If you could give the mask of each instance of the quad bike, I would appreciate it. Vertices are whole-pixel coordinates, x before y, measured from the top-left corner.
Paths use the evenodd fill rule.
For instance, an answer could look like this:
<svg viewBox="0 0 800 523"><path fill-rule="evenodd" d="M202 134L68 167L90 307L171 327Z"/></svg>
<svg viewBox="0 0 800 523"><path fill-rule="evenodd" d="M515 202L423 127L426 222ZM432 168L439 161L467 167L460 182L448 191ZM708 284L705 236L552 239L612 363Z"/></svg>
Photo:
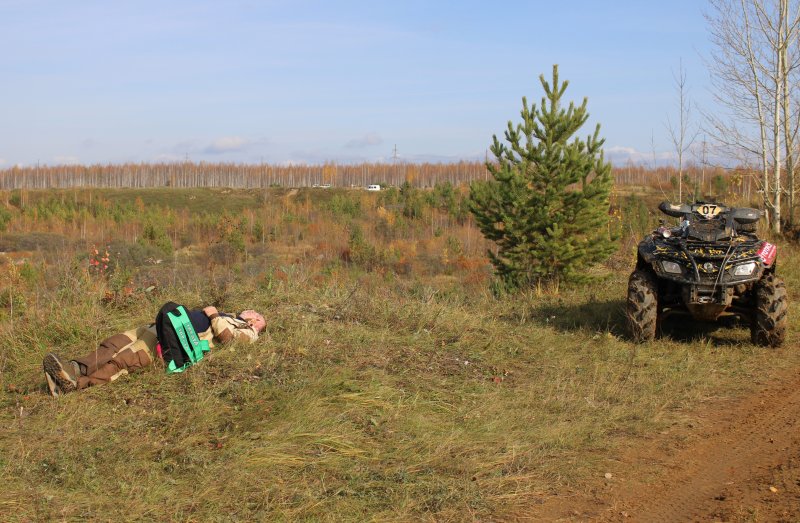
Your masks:
<svg viewBox="0 0 800 523"><path fill-rule="evenodd" d="M784 283L776 274L777 246L757 238L755 229L762 212L751 208L731 208L711 203L682 204L678 205L662 202L658 208L667 215L681 220L679 227L661 226L639 243L636 268L629 278L626 313L630 336L637 342L652 340L660 329L660 321L672 314L683 314L702 321L715 321L726 316L736 316L750 324L752 342L763 346L778 347L784 342L787 325L787 297Z"/></svg>

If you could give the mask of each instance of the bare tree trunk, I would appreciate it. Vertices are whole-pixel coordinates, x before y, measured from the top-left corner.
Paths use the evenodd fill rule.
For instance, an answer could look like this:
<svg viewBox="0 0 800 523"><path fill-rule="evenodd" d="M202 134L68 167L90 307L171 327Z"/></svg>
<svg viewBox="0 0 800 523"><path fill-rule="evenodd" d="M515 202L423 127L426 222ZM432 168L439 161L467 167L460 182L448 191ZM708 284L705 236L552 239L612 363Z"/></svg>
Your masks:
<svg viewBox="0 0 800 523"><path fill-rule="evenodd" d="M691 105L688 95L686 84L686 74L681 61L678 72L673 74L674 82L678 97L678 104L679 114L677 126L676 128L669 118L667 120L667 128L675 151L677 156L678 176L678 191L679 189L678 201L683 202L682 188L683 178L683 159L684 155L694 142L698 133L695 129L690 130L690 109ZM686 135L692 133L691 137Z"/></svg>
<svg viewBox="0 0 800 523"><path fill-rule="evenodd" d="M760 82L758 71L758 66L752 44L751 28L748 15L748 10L745 4L745 0L741 0L742 12L745 25L747 49L747 60L752 77L752 82L755 100L757 108L758 120L761 142L762 183L763 197L765 206L767 226L769 226L771 219L770 206L769 201L770 181L768 157L768 145L766 129L766 123L762 98L761 93L759 88Z"/></svg>
<svg viewBox="0 0 800 523"><path fill-rule="evenodd" d="M781 110L782 89L784 84L783 79L785 68L783 61L784 55L783 51L784 45L783 31L787 0L779 0L779 19L777 37L775 44L776 51L775 56L776 61L774 75L775 94L774 99L773 122L773 183L774 187L773 200L773 231L778 235L781 231L781 169L782 165L781 158Z"/></svg>
<svg viewBox="0 0 800 523"><path fill-rule="evenodd" d="M792 109L792 99L796 92L793 88L797 83L795 73L800 65L800 39L798 39L798 28L800 24L800 4L787 5L787 11L782 29L784 34L784 45L782 50L785 73L783 77L784 86L783 97L784 138L786 155L786 187L784 194L787 207L785 214L787 218L787 223L790 227L794 225L795 203L795 151L797 144L797 134L800 123L796 109Z"/></svg>
<svg viewBox="0 0 800 523"><path fill-rule="evenodd" d="M793 227L794 215L794 142L791 130L792 124L792 115L790 111L790 100L791 94L789 86L789 79L790 65L788 61L788 49L790 44L791 36L789 32L788 15L788 5L787 10L786 17L784 21L784 44L781 50L781 61L784 66L784 73L782 77L783 86L782 97L783 108L782 106L784 139L786 160L786 167L788 191L787 198L787 223L789 227Z"/></svg>

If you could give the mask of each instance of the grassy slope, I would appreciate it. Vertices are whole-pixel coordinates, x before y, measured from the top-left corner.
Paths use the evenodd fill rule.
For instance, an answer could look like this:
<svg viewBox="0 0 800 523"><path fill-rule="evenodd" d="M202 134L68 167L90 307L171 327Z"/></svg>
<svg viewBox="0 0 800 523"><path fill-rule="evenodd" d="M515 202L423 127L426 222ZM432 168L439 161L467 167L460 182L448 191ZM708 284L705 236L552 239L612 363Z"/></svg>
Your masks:
<svg viewBox="0 0 800 523"><path fill-rule="evenodd" d="M70 356L90 349L106 335L147 320L167 298L198 306L212 289L202 281L144 296L142 302L117 310L101 306L103 286L66 266L49 276L57 283L48 297L29 297L29 315L11 326L7 317L0 332L0 481L1 520L93 519L152 520L257 520L507 519L527 514L542 499L604 472L604 461L613 448L685 420L689 410L708 398L745 390L775 369L798 363L795 316L786 348L774 352L751 346L745 330L694 331L693 336L634 346L622 338L622 308L627 274L620 272L587 288L562 290L560 297L525 296L502 300L449 286L347 271L321 275L300 265L270 285L254 285L234 273L225 302L268 310L269 334L252 346L238 345L214 351L210 358L183 375L167 377L155 367L114 384L53 400L44 394L39 361L51 349ZM782 253L783 272L791 293L800 281L789 252Z"/></svg>

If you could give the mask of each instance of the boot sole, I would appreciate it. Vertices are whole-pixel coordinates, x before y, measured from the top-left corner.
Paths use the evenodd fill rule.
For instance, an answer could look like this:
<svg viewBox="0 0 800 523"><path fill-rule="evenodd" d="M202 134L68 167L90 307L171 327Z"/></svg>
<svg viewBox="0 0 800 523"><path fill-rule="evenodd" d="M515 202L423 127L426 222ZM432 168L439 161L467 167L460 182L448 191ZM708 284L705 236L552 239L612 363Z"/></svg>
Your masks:
<svg viewBox="0 0 800 523"><path fill-rule="evenodd" d="M43 364L44 370L50 379L54 380L61 392L66 393L74 391L77 389L76 384L63 368L60 362L54 354L48 354L44 359ZM48 378L48 386L50 381Z"/></svg>
<svg viewBox="0 0 800 523"><path fill-rule="evenodd" d="M49 390L50 395L57 398L60 394L59 388L55 380L51 377L49 373L45 372L45 376L47 381L47 385Z"/></svg>

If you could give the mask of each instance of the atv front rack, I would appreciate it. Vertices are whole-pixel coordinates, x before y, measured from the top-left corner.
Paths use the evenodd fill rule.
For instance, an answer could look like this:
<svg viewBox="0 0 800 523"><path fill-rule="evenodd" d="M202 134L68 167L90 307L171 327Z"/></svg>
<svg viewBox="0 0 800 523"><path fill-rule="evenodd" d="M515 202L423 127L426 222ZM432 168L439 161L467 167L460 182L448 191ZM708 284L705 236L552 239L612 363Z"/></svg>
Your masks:
<svg viewBox="0 0 800 523"><path fill-rule="evenodd" d="M656 254L666 255L675 259L689 270L680 275L674 274L663 274L667 278L694 285L705 285L734 284L743 283L755 278L745 278L733 280L723 280L724 273L732 268L736 263L759 260L758 249L761 242L757 240L750 240L723 242L712 242L680 238L676 238L663 242L674 249L673 253L668 252L668 248L662 251L657 249Z"/></svg>

